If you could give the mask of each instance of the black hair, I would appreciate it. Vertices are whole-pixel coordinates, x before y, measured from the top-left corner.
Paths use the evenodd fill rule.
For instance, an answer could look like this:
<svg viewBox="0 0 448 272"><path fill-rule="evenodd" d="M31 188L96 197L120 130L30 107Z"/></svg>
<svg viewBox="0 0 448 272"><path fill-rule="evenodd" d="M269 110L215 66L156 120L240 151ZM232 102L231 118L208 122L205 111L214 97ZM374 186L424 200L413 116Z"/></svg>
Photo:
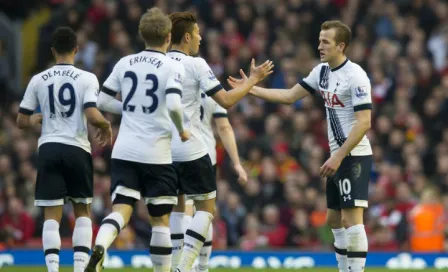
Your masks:
<svg viewBox="0 0 448 272"><path fill-rule="evenodd" d="M76 34L72 28L68 27L58 27L55 31L52 36L52 46L56 52L56 53L61 54L66 54L71 52L76 48L77 44L77 38Z"/></svg>

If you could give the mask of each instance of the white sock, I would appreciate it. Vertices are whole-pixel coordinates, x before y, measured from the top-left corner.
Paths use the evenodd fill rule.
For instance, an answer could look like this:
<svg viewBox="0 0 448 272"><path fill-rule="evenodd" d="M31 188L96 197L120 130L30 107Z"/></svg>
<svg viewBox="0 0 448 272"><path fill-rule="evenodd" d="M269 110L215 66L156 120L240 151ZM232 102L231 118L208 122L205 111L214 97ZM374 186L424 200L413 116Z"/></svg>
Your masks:
<svg viewBox="0 0 448 272"><path fill-rule="evenodd" d="M97 235L95 243L97 245L101 245L107 250L113 242L121 230L124 226L124 220L121 214L117 212L113 212L103 219L102 224Z"/></svg>
<svg viewBox="0 0 448 272"><path fill-rule="evenodd" d="M348 263L348 272L363 272L365 268L366 258L368 250L368 243L367 236L365 230L364 225L360 224L351 227L346 230L348 239L347 251Z"/></svg>
<svg viewBox="0 0 448 272"><path fill-rule="evenodd" d="M195 261L208 235L209 227L213 219L213 215L207 212L203 211L197 211L194 216L191 224L189 228L187 229L184 240L184 245L183 249L180 263L178 267L177 267L180 272L189 272L192 268Z"/></svg>
<svg viewBox="0 0 448 272"><path fill-rule="evenodd" d="M200 271L208 271L208 265L212 250L213 230L213 224L211 223L209 227L208 234L206 240L206 241L200 251L199 256L199 262L198 267Z"/></svg>
<svg viewBox="0 0 448 272"><path fill-rule="evenodd" d="M342 228L338 229L332 229L333 234L335 239L334 245L335 249L335 253L338 264L339 271L342 272L348 272L347 250L347 234L345 228Z"/></svg>
<svg viewBox="0 0 448 272"><path fill-rule="evenodd" d="M89 260L89 253L91 248L92 240L92 222L90 218L86 217L80 217L76 219L72 240L74 251L74 272L84 272L85 269Z"/></svg>
<svg viewBox="0 0 448 272"><path fill-rule="evenodd" d="M178 212L172 212L170 216L170 228L172 248L172 255L171 266L174 270L177 267L180 261L183 245L184 241L184 237L185 227L183 224L184 220L184 213Z"/></svg>
<svg viewBox="0 0 448 272"><path fill-rule="evenodd" d="M171 270L172 248L173 246L171 242L170 229L167 227L157 226L152 228L152 234L150 244L150 257L153 264L154 272L170 272Z"/></svg>
<svg viewBox="0 0 448 272"><path fill-rule="evenodd" d="M183 226L184 230L184 234L189 227L190 227L193 217L189 215L184 215Z"/></svg>
<svg viewBox="0 0 448 272"><path fill-rule="evenodd" d="M43 247L45 255L45 259L48 270L48 272L59 272L59 253L61 245L61 240L59 230L59 223L54 220L46 220L44 223L42 237Z"/></svg>

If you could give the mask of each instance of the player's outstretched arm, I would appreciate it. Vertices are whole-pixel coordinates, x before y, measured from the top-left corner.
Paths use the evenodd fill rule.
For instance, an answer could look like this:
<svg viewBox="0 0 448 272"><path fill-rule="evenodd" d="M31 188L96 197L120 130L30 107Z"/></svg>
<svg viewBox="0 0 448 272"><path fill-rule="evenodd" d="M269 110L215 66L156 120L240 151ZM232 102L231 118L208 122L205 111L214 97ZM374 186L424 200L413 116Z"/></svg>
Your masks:
<svg viewBox="0 0 448 272"><path fill-rule="evenodd" d="M228 118L223 117L221 118L215 118L215 121L218 134L222 142L225 149L229 155L234 167L234 169L238 176L238 181L241 185L245 185L247 182L247 174L244 169L241 165L240 161L234 132L232 127L228 119Z"/></svg>
<svg viewBox="0 0 448 272"><path fill-rule="evenodd" d="M289 89L271 89L255 86L250 90L250 94L268 101L276 103L287 104L291 104L298 100L299 100L310 94L308 91L299 84L296 84L295 86ZM233 77L230 77L227 79L230 86L234 88L241 85L245 83L248 79L244 72L240 70L241 79L237 79Z"/></svg>
<svg viewBox="0 0 448 272"><path fill-rule="evenodd" d="M274 66L272 62L268 60L259 66L255 66L255 60L252 58L251 65L250 75L247 80L236 86L231 90L226 92L224 89L222 89L211 96L219 105L227 109L234 105L244 97L254 86L265 78L273 72L273 68Z"/></svg>

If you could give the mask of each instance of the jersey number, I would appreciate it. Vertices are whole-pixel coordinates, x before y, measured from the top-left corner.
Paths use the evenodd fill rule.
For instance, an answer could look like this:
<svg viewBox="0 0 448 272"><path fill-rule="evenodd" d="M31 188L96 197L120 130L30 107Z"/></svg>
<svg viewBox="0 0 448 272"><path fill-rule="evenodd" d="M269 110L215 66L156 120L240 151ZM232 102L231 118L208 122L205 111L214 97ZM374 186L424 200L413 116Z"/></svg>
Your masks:
<svg viewBox="0 0 448 272"><path fill-rule="evenodd" d="M142 105L142 109L143 113L148 114L153 113L157 109L158 105L158 98L155 94L158 88L158 79L156 75L152 74L146 74L146 81L151 80L152 82L152 88L146 90L146 95L152 98L153 102L150 106L146 106ZM123 111L134 112L136 107L137 106L129 104L136 90L138 82L137 77L135 73L131 71L127 71L124 76L124 78L129 78L132 80L132 84L131 89L129 93L125 99L123 105Z"/></svg>
<svg viewBox="0 0 448 272"><path fill-rule="evenodd" d="M62 106L69 106L69 110L65 112L61 112L62 117L68 118L72 116L74 112L75 108L76 101L75 98L75 91L73 85L70 83L64 83L60 88L58 92L58 98ZM50 117L56 116L55 115L54 92L54 84L52 84L48 86L49 95ZM66 92L67 89L69 94L69 99L67 99L63 96Z"/></svg>

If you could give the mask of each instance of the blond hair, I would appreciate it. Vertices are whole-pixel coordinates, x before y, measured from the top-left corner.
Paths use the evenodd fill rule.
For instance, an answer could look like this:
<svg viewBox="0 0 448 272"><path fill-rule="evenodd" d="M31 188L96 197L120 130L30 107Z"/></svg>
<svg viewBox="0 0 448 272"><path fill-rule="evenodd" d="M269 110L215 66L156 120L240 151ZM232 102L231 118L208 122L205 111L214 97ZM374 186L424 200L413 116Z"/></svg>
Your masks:
<svg viewBox="0 0 448 272"><path fill-rule="evenodd" d="M146 45L151 46L160 46L164 45L167 37L171 31L172 27L172 23L168 16L163 13L159 8L155 7L150 9L141 17L139 25L139 33Z"/></svg>
<svg viewBox="0 0 448 272"><path fill-rule="evenodd" d="M334 20L332 21L325 21L321 26L321 30L324 30L335 29L336 32L335 37L336 44L344 43L345 45L343 52L345 53L345 52L351 41L352 36L351 29L345 24L338 20Z"/></svg>

